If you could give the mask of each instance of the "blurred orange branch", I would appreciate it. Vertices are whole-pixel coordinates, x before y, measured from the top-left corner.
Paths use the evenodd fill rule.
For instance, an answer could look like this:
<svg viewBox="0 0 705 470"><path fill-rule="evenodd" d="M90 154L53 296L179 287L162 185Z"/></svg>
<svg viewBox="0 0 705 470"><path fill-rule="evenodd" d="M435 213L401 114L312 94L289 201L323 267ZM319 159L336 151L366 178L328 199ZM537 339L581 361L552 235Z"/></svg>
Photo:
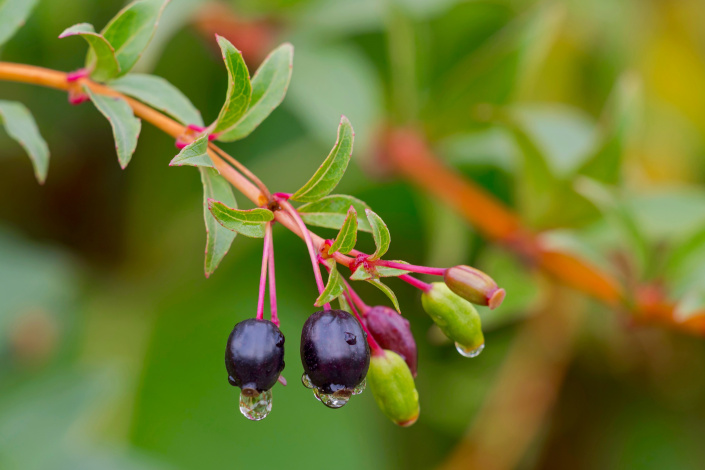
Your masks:
<svg viewBox="0 0 705 470"><path fill-rule="evenodd" d="M523 226L518 215L486 191L443 164L434 154L427 143L415 129L391 129L384 138L384 158L403 176L456 210L483 235L506 246L530 263L538 267L558 281L587 294L612 307L621 307L627 309L627 294L618 281L610 274L571 254L552 250L542 245L534 233ZM683 320L677 318L673 304L665 302L662 297L656 299L636 295L636 306L628 308L642 321L662 324L694 334L705 336L705 312L700 312Z"/></svg>

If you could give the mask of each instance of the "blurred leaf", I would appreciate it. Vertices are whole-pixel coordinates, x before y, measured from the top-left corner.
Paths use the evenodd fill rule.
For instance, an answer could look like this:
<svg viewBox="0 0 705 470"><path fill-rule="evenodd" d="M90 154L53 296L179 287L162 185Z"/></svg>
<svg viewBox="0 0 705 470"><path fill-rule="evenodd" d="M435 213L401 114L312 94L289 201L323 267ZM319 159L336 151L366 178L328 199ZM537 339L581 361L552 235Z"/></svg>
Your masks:
<svg viewBox="0 0 705 470"><path fill-rule="evenodd" d="M624 152L630 136L636 126L636 122L641 112L640 100L641 94L641 83L635 75L625 74L618 81L610 101L601 117L601 134L598 146L579 171L580 174L601 182L609 184L616 184L620 181Z"/></svg>
<svg viewBox="0 0 705 470"><path fill-rule="evenodd" d="M40 184L44 183L47 177L49 161L49 152L47 144L42 137L30 112L22 103L0 100L0 120L4 125L6 131L9 136L20 144L29 156L34 168L36 177Z"/></svg>
<svg viewBox="0 0 705 470"><path fill-rule="evenodd" d="M345 287L338 271L336 263L331 263L328 280L324 290L317 299L314 304L316 307L320 307L332 301L343 293Z"/></svg>
<svg viewBox="0 0 705 470"><path fill-rule="evenodd" d="M352 205L348 211L346 218L334 242L329 249L329 253L333 253L338 252L342 254L347 254L355 248L357 237L357 213Z"/></svg>
<svg viewBox="0 0 705 470"><path fill-rule="evenodd" d="M193 124L203 127L203 121L200 113L180 90L164 79L153 75L132 73L110 82L110 87L127 95L136 98L145 103L172 116L184 125Z"/></svg>
<svg viewBox="0 0 705 470"><path fill-rule="evenodd" d="M25 24L26 20L29 16L38 0L0 0L0 47L14 35L17 30Z"/></svg>
<svg viewBox="0 0 705 470"><path fill-rule="evenodd" d="M225 101L211 131L214 134L219 134L230 131L237 123L247 110L250 102L252 91L249 73L241 52L234 47L228 40L221 36L216 36L221 50L228 74L228 87Z"/></svg>
<svg viewBox="0 0 705 470"><path fill-rule="evenodd" d="M368 258L371 261L381 258L387 251L389 247L391 239L389 231L383 220L374 212L370 209L366 209L365 212L368 220L372 229L372 232L376 248L374 253Z"/></svg>
<svg viewBox="0 0 705 470"><path fill-rule="evenodd" d="M512 136L507 129L500 127L492 127L469 133L457 134L446 138L438 142L439 153L447 159L448 163L455 167L475 167L483 165L493 166L503 170L508 173L514 173L520 160L519 150Z"/></svg>
<svg viewBox="0 0 705 470"><path fill-rule="evenodd" d="M106 26L102 31L102 35L114 48L116 57L120 67L120 75L127 74L133 67L152 38L160 17L169 0L138 0L131 3L121 10ZM87 64L92 61L92 54L88 54Z"/></svg>
<svg viewBox="0 0 705 470"><path fill-rule="evenodd" d="M342 115L338 130L336 143L328 156L310 180L300 189L291 196L292 200L303 202L314 202L326 196L336 187L346 170L352 154L353 148L354 132L351 124L345 116Z"/></svg>
<svg viewBox="0 0 705 470"><path fill-rule="evenodd" d="M79 35L85 39L93 53L90 55L91 61L86 63L86 67L90 72L91 78L97 81L105 82L118 75L120 71L120 67L113 48L109 42L101 35L95 32L94 27L88 23L81 23L70 27L63 31L59 36L60 39L72 36Z"/></svg>
<svg viewBox="0 0 705 470"><path fill-rule="evenodd" d="M234 126L218 135L218 140L228 142L241 139L249 135L256 127L260 125L283 100L286 94L292 74L294 47L286 42L270 53L251 79L252 91L248 109Z"/></svg>
<svg viewBox="0 0 705 470"><path fill-rule="evenodd" d="M84 89L97 109L104 115L112 127L119 163L122 169L126 168L131 159L137 145L138 139L141 129L141 120L135 117L131 108L126 101L118 97L111 97L92 93L89 87L84 86Z"/></svg>
<svg viewBox="0 0 705 470"><path fill-rule="evenodd" d="M562 4L544 4L536 7L510 24L460 63L436 85L428 101L432 118L433 133L441 136L466 131L468 126L477 121L478 113L477 105L486 103L495 104L506 104L519 90L530 86L535 72L545 57L559 30L564 14Z"/></svg>
<svg viewBox="0 0 705 470"><path fill-rule="evenodd" d="M207 239L205 254L205 274L208 278L215 270L228 251L236 235L236 233L221 225L210 212L208 206L208 200L219 200L229 207L237 208L237 203L231 186L216 170L207 168L199 168L204 191L203 202L204 217Z"/></svg>
<svg viewBox="0 0 705 470"><path fill-rule="evenodd" d="M347 216L348 211L350 206L353 206L358 214L362 213L369 208L365 202L351 196L343 195L331 195L320 199L317 201L304 204L297 208L303 220L308 224L320 227L336 229L341 229ZM371 233L372 229L367 219L358 216L358 229Z"/></svg>
<svg viewBox="0 0 705 470"><path fill-rule="evenodd" d="M575 182L576 190L595 205L611 223L620 228L622 235L622 249L634 256L640 270L647 270L652 259L652 252L649 244L638 224L630 208L625 205L619 196L608 187L596 181L586 177L582 177Z"/></svg>
<svg viewBox="0 0 705 470"><path fill-rule="evenodd" d="M395 309L400 313L401 313L398 301L396 296L391 288L384 284L378 279L372 279L366 281L373 285L379 289L391 300L393 304Z"/></svg>
<svg viewBox="0 0 705 470"><path fill-rule="evenodd" d="M209 138L208 134L204 134L185 147L170 161L169 166L178 166L187 165L194 166L215 168L212 161L209 156L207 150L208 150Z"/></svg>
<svg viewBox="0 0 705 470"><path fill-rule="evenodd" d="M266 224L274 218L273 213L267 209L257 208L249 210L240 210L229 207L222 203L213 199L208 199L209 209L211 213L222 226L228 229L242 234L249 237L259 238L263 238L265 232Z"/></svg>

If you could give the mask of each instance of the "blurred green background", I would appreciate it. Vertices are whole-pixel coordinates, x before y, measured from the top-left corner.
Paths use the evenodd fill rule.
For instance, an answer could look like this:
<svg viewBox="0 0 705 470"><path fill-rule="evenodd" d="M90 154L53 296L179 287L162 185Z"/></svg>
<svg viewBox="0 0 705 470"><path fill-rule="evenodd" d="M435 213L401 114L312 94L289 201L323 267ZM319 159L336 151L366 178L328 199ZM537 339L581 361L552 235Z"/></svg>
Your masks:
<svg viewBox="0 0 705 470"><path fill-rule="evenodd" d="M339 469L476 468L505 468L696 469L705 468L705 346L700 338L635 324L627 316L559 287L500 247L486 241L454 212L377 165L375 141L384 126L413 124L423 130L439 157L516 209L530 228L543 231L546 242L589 258L626 283L652 282L665 287L687 316L705 297L705 190L705 7L701 0L610 0L537 2L533 0L324 0L249 0L215 3L196 0L171 0L156 37L137 68L165 77L184 92L209 121L218 114L228 81L212 33L220 32L242 49L252 72L269 49L286 40L296 47L292 84L285 102L247 140L222 146L277 191L293 192L306 180L331 148L340 114L348 115L356 130L354 160L338 191L360 197L385 219L393 235L389 258L436 266L473 264L490 273L509 292L505 304L495 312L484 312L487 348L477 359L463 359L432 327L413 288L391 279L418 342L421 418L411 429L399 429L382 417L368 391L336 412L321 406L299 382L298 335L317 293L303 243L281 227L275 230L280 314L285 335L288 387L275 386L273 411L266 420L253 424L239 414L236 390L227 384L222 351L233 324L255 313L261 247L259 241L240 236L212 278L203 278L204 235L200 178L196 169L167 166L175 154L174 141L145 123L135 156L126 171L118 169L109 125L90 104L72 108L58 92L22 84L0 83L0 98L24 102L33 112L52 153L48 182L40 187L21 148L0 131L0 469L161 469L334 467ZM3 49L0 59L71 71L83 66L84 42L56 38L66 27L83 21L101 27L123 6L120 0L42 0L29 21ZM369 303L387 303L382 294L364 285L359 288ZM528 371L538 383L510 379ZM373 242L363 235L360 248L368 250ZM543 348L543 363L529 360ZM520 419L538 409L535 420Z"/></svg>

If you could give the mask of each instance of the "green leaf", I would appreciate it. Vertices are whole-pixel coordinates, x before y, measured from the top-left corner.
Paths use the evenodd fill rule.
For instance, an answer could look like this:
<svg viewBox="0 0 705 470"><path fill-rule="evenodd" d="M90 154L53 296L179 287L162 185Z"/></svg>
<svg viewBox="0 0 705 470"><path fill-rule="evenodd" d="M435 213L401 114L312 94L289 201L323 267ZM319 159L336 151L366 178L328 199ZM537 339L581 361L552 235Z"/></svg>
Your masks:
<svg viewBox="0 0 705 470"><path fill-rule="evenodd" d="M327 284L324 290L317 299L313 305L317 307L320 307L332 301L343 293L345 287L335 263L333 263L330 270Z"/></svg>
<svg viewBox="0 0 705 470"><path fill-rule="evenodd" d="M357 239L357 230L358 226L357 219L357 213L352 205L350 207L347 216L334 243L330 246L329 253L339 252L342 254L346 254L354 249Z"/></svg>
<svg viewBox="0 0 705 470"><path fill-rule="evenodd" d="M95 32L94 28L91 24L85 23L81 23L70 27L63 31L59 36L59 39L78 35L84 38L88 44L91 50L90 61L86 60L86 68L91 71L91 76L94 80L103 82L111 79L119 74L120 68L112 45L101 35Z"/></svg>
<svg viewBox="0 0 705 470"><path fill-rule="evenodd" d="M601 134L599 144L579 171L580 174L601 182L609 184L617 184L620 180L624 152L632 133L636 126L636 122L641 114L641 84L638 78L631 74L626 74L619 79L601 119Z"/></svg>
<svg viewBox="0 0 705 470"><path fill-rule="evenodd" d="M49 161L49 151L46 143L39 132L36 123L29 110L22 103L7 101L0 101L0 122L4 123L5 129L8 135L22 146L29 156L34 168L36 177L40 184L44 183L47 176Z"/></svg>
<svg viewBox="0 0 705 470"><path fill-rule="evenodd" d="M365 211L372 230L372 232L376 248L375 252L368 258L371 261L381 258L388 250L390 243L390 233L384 221L374 212L370 209L366 209Z"/></svg>
<svg viewBox="0 0 705 470"><path fill-rule="evenodd" d="M267 222L271 221L274 217L272 212L266 209L259 208L248 210L240 210L229 207L221 202L212 199L208 199L208 203L210 212L222 226L228 229L242 234L249 237L259 238L263 238Z"/></svg>
<svg viewBox="0 0 705 470"><path fill-rule="evenodd" d="M169 0L139 0L131 3L121 10L103 29L102 34L115 50L115 54L120 67L120 74L124 75L131 70L152 38L160 17ZM91 62L91 54L89 53L87 62Z"/></svg>
<svg viewBox="0 0 705 470"><path fill-rule="evenodd" d="M116 90L139 100L157 109L165 112L185 125L192 124L203 126L203 121L200 113L180 90L166 80L161 77L147 74L135 74L126 75L110 82L110 86Z"/></svg>
<svg viewBox="0 0 705 470"><path fill-rule="evenodd" d="M84 89L97 109L103 114L110 123L113 131L119 163L122 169L125 169L131 159L136 147L141 128L141 120L135 117L131 108L126 101L118 97L111 97L92 93L89 87L84 86Z"/></svg>
<svg viewBox="0 0 705 470"><path fill-rule="evenodd" d="M376 279L382 277L397 277L404 274L408 274L410 271L381 266L377 266L369 272L364 268L364 265L360 264L349 278L352 280L365 280ZM402 263L407 264L403 261L396 260L395 263Z"/></svg>
<svg viewBox="0 0 705 470"><path fill-rule="evenodd" d="M369 207L365 202L351 196L343 195L330 195L313 202L301 205L297 209L304 221L308 224L320 227L336 229L341 229L346 219L347 213L351 204L358 214L364 213ZM367 219L358 216L358 229L371 233L372 229Z"/></svg>
<svg viewBox="0 0 705 470"><path fill-rule="evenodd" d="M236 123L229 129L225 130L218 136L218 140L228 142L241 139L249 135L282 102L286 94L291 78L293 62L293 45L286 43L272 51L255 73L251 81L252 91L248 109Z"/></svg>
<svg viewBox="0 0 705 470"><path fill-rule="evenodd" d="M353 313L351 308L349 304L346 299L345 295L342 295L338 296L339 307L340 309L352 314Z"/></svg>
<svg viewBox="0 0 705 470"><path fill-rule="evenodd" d="M217 40L220 46L222 54L228 74L228 87L225 102L213 126L211 133L218 134L229 130L237 123L247 110L251 99L252 89L248 70L240 51L235 48L228 40L221 36L217 36Z"/></svg>
<svg viewBox="0 0 705 470"><path fill-rule="evenodd" d="M37 3L37 0L0 0L0 46L12 37L18 29L24 25L32 10Z"/></svg>
<svg viewBox="0 0 705 470"><path fill-rule="evenodd" d="M335 188L345 172L351 157L353 148L354 132L351 124L345 116L342 116L339 126L336 143L329 155L310 180L290 198L293 200L304 202L311 202L316 201L327 195Z"/></svg>
<svg viewBox="0 0 705 470"><path fill-rule="evenodd" d="M401 313L399 304L397 298L395 294L391 288L384 284L378 279L372 279L366 281L380 289L392 302L397 312Z"/></svg>
<svg viewBox="0 0 705 470"><path fill-rule="evenodd" d="M208 200L218 200L230 207L237 208L237 203L230 184L213 169L207 168L199 168L204 192L203 204L204 210L204 216L207 238L205 257L205 274L207 278L214 272L223 258L227 253L237 233L229 230L220 224L210 212L208 208Z"/></svg>
<svg viewBox="0 0 705 470"><path fill-rule="evenodd" d="M194 166L215 168L207 152L209 143L207 134L204 134L182 149L179 154L170 161L169 166L180 166L187 165Z"/></svg>

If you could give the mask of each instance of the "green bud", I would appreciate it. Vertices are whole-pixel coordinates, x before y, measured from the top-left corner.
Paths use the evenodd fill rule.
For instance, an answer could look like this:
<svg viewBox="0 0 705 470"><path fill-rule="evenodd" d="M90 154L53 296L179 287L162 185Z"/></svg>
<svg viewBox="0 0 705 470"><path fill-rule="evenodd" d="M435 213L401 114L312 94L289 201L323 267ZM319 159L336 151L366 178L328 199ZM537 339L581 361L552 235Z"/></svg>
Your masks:
<svg viewBox="0 0 705 470"><path fill-rule="evenodd" d="M484 345L484 338L481 327L481 322L478 312L472 304L452 292L445 283L437 282L431 284L432 288L422 294L422 304L424 309L449 339L456 342L456 347L461 354L468 357L473 357L480 353Z"/></svg>
<svg viewBox="0 0 705 470"><path fill-rule="evenodd" d="M472 303L479 305L488 306L493 309L499 306L504 299L505 295L504 289L500 289L497 284L490 276L483 272L472 267L471 266L457 266L447 269L444 274L444 280L447 286L456 294Z"/></svg>
<svg viewBox="0 0 705 470"><path fill-rule="evenodd" d="M369 369L367 375L367 382L378 405L384 414L395 423L401 426L406 427L413 425L418 418L420 409L418 399L418 393L411 372L404 359L394 351L384 350L384 354L376 354L371 357Z"/></svg>

